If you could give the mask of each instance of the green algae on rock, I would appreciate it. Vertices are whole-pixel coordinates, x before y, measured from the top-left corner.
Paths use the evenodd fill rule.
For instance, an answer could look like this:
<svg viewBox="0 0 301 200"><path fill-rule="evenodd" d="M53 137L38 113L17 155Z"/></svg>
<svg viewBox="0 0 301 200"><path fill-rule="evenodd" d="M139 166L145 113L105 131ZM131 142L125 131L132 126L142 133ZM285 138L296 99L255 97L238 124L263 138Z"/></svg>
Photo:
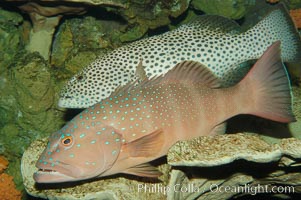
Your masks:
<svg viewBox="0 0 301 200"><path fill-rule="evenodd" d="M153 29L164 26L170 24L170 17L176 18L187 10L190 2L190 0L167 0L169 1L161 0L156 0L154 1L148 0L144 1L129 1L127 8L123 9L113 9L111 8L107 10L112 10L119 14L127 20L128 24L136 28L131 28L129 33L123 37L123 41L133 41L135 37L137 39L144 35L145 32L149 29Z"/></svg>
<svg viewBox="0 0 301 200"><path fill-rule="evenodd" d="M40 131L44 134L48 134L49 130L51 132L56 130L63 121L61 117L62 113L54 109L55 93L55 89L51 73L51 69L45 60L40 56L36 52L31 54L25 54L21 57L12 65L11 70L11 79L14 92L13 93L17 101L18 107L18 114L16 118L17 123L25 130L31 130L33 129L39 132Z"/></svg>
<svg viewBox="0 0 301 200"><path fill-rule="evenodd" d="M17 97L20 101L18 102L21 107L22 111L32 114L36 114L49 109L53 105L54 99L54 93L51 81L51 76L47 63L36 54L30 54L25 57L18 62L12 69L12 77Z"/></svg>
<svg viewBox="0 0 301 200"><path fill-rule="evenodd" d="M20 14L14 12L10 12L2 9L0 7L0 61L0 73L5 70L5 68L15 56L17 51L22 47L22 34L20 28L19 30L19 25L22 23L23 19Z"/></svg>
<svg viewBox="0 0 301 200"><path fill-rule="evenodd" d="M65 20L59 28L54 40L52 49L51 60L51 64L59 68L63 68L66 63L66 60L71 59L71 57L77 56L77 54L83 51L88 52L94 57L98 50L107 48L110 44L108 37L110 31L112 31L112 27L108 27L106 23L101 20L97 20L91 16L87 16L82 18L69 19ZM77 65L85 66L88 63L77 60L78 61ZM80 69L77 68L70 72L75 72ZM92 57L86 53L85 56ZM93 60L87 59L91 62ZM115 24L114 22L110 25Z"/></svg>
<svg viewBox="0 0 301 200"><path fill-rule="evenodd" d="M51 69L45 60L38 53L28 54L24 51L18 53L14 60L0 75L0 119L2 123L0 123L0 137L1 135L0 150L1 154L5 154L10 161L9 173L15 177L14 181L20 190L23 187L20 172L20 159L22 154L30 143L38 138L47 136L50 133L58 129L64 122L63 115L64 113L55 108L54 101L56 87L54 87Z"/></svg>
<svg viewBox="0 0 301 200"><path fill-rule="evenodd" d="M219 0L192 0L192 4L195 9L203 11L207 14L211 14L218 15L226 17L233 19L239 19L243 17L251 6L255 5L255 0L236 0L238 1L226 0L221 1Z"/></svg>
<svg viewBox="0 0 301 200"><path fill-rule="evenodd" d="M289 3L289 8L292 9L296 9L301 8L301 0L290 0Z"/></svg>

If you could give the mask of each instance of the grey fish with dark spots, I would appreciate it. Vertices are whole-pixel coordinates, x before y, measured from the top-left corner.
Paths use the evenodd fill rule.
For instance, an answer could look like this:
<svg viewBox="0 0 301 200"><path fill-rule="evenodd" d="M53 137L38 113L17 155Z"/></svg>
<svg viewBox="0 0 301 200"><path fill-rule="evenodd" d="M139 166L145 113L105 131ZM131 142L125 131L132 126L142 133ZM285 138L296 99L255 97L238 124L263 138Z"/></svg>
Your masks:
<svg viewBox="0 0 301 200"><path fill-rule="evenodd" d="M294 121L291 106L291 98L289 81L284 67L280 58L280 42L275 42L257 62L243 80L233 87L217 89L221 86L218 78L204 66L197 62L191 61L185 61L178 64L163 76L144 81L136 86L128 85L102 101L86 109L69 122L60 130L50 136L48 144L35 166L40 169L34 175L35 182L46 183L74 181L106 176L119 173L124 173L147 177L156 177L161 174L154 168L148 162L165 155L170 147L176 142L182 140L187 140L201 136L221 133L224 122L231 117L240 114L251 114L284 123Z"/></svg>
<svg viewBox="0 0 301 200"><path fill-rule="evenodd" d="M283 5L279 5L257 24L252 28L242 33L239 31L240 27L234 22L228 19L217 16L201 16L194 22L184 25L172 31L160 35L137 41L119 48L105 55L100 57L69 80L60 93L59 106L70 108L86 108L98 102L107 97L118 87L136 79L135 71L138 64L142 58L144 68L148 77L164 74L178 63L186 60L190 60L199 62L210 69L215 75L223 80L223 86L231 85L238 82L247 72L249 68L239 65L251 59L258 59L267 48L274 42L281 40L282 58L285 62L293 62L301 59L301 46L300 37L296 30L290 17Z"/></svg>

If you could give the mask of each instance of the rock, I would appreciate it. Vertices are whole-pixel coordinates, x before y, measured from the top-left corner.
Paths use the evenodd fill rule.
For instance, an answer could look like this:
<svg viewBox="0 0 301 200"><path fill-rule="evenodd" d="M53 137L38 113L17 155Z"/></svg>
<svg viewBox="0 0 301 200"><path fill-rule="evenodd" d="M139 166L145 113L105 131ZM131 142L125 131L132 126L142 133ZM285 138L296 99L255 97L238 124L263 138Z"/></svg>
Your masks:
<svg viewBox="0 0 301 200"><path fill-rule="evenodd" d="M153 29L167 25L170 23L170 17L177 17L183 13L187 10L190 2L190 0L173 0L169 1L159 0L157 1L130 1L127 8L123 9L123 8L114 9L114 11L121 15L126 19L130 26L134 26L134 29L128 29L134 34L130 38L129 34L127 37L132 40L136 36L142 36L144 32L148 29Z"/></svg>
<svg viewBox="0 0 301 200"><path fill-rule="evenodd" d="M108 28L105 22L101 20L97 20L93 17L88 16L80 19L69 19L64 22L59 28L54 40L51 57L51 64L59 68L66 67L67 70L70 71L66 65L66 60L68 62L82 52L85 52L81 59L76 59L78 63L72 63L74 64L81 67L81 68L73 69L73 73L80 69L87 64L89 63L84 61L86 60L93 61L90 59L91 55L94 60L98 49L104 49L109 47L110 43L107 37L110 35L110 31L113 31L112 28Z"/></svg>
<svg viewBox="0 0 301 200"><path fill-rule="evenodd" d="M235 1L229 0L217 1L219 0L192 0L192 4L195 9L203 11L207 14L211 14L218 15L226 17L233 19L239 19L243 17L251 6L255 5L255 1L251 1L239 0Z"/></svg>
<svg viewBox="0 0 301 200"><path fill-rule="evenodd" d="M21 39L22 39L20 28L19 30L18 27L22 22L23 20L20 14L13 12L9 12L4 10L0 8L0 53L1 51L0 58L0 74L3 72L14 57L19 49L22 47L22 43Z"/></svg>
<svg viewBox="0 0 301 200"><path fill-rule="evenodd" d="M289 3L289 8L292 9L296 9L301 8L301 0L290 0Z"/></svg>
<svg viewBox="0 0 301 200"><path fill-rule="evenodd" d="M35 54L29 54L18 62L12 71L13 81L14 87L16 91L17 97L20 101L18 102L21 107L22 111L27 113L34 114L40 113L47 110L52 106L54 99L54 91L52 86L51 77L50 71L45 61Z"/></svg>

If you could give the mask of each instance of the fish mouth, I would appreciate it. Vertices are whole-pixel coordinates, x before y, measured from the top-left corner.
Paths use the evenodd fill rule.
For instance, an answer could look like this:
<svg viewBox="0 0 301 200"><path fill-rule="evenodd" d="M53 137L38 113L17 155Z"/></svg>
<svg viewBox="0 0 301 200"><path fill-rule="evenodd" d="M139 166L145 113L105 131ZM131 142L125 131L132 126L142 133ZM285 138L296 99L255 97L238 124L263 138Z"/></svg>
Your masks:
<svg viewBox="0 0 301 200"><path fill-rule="evenodd" d="M86 105L87 104L82 105L80 100L75 98L71 96L60 96L60 97L58 101L58 106L62 108L69 108L73 109L71 108L83 109L89 107L90 104ZM92 103L91 105L93 105Z"/></svg>
<svg viewBox="0 0 301 200"><path fill-rule="evenodd" d="M66 165L62 166L55 166L54 168L48 167L37 167L38 169L33 175L35 182L40 183L55 183L68 182L75 181L77 177L73 177L70 173L70 176L68 172L70 171L65 167L69 165ZM63 165L63 163L59 163L62 165Z"/></svg>
<svg viewBox="0 0 301 200"><path fill-rule="evenodd" d="M57 171L49 169L38 169L33 175L34 180L38 183L54 183L67 182L74 181L74 177L69 176L65 174L63 174Z"/></svg>
<svg viewBox="0 0 301 200"><path fill-rule="evenodd" d="M38 169L38 172L44 173L45 172L46 173L57 172L57 171L49 169L40 169L42 168Z"/></svg>

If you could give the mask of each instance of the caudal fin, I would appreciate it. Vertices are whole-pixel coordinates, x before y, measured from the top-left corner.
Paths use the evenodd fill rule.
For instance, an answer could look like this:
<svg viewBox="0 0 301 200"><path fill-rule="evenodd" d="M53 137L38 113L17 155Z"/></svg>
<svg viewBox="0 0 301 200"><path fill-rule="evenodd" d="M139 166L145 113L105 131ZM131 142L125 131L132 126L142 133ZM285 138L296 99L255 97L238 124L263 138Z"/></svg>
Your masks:
<svg viewBox="0 0 301 200"><path fill-rule="evenodd" d="M245 114L250 114L259 116L265 118L285 123L295 121L295 118L292 112L292 98L290 85L288 76L280 57L280 41L277 41L269 47L261 57L255 64L249 72L245 77L239 84L240 87L245 94L244 96L248 96L249 105L246 105L247 109Z"/></svg>
<svg viewBox="0 0 301 200"><path fill-rule="evenodd" d="M252 41L249 45L254 47L253 51L256 55L255 54L255 59L262 55L263 51L272 44L277 41L281 41L281 57L284 62L297 62L301 61L301 43L300 36L297 31L291 18L287 10L283 4L279 3L275 8L277 9L271 11L270 13L251 29L246 32L246 36L253 37L258 37Z"/></svg>

